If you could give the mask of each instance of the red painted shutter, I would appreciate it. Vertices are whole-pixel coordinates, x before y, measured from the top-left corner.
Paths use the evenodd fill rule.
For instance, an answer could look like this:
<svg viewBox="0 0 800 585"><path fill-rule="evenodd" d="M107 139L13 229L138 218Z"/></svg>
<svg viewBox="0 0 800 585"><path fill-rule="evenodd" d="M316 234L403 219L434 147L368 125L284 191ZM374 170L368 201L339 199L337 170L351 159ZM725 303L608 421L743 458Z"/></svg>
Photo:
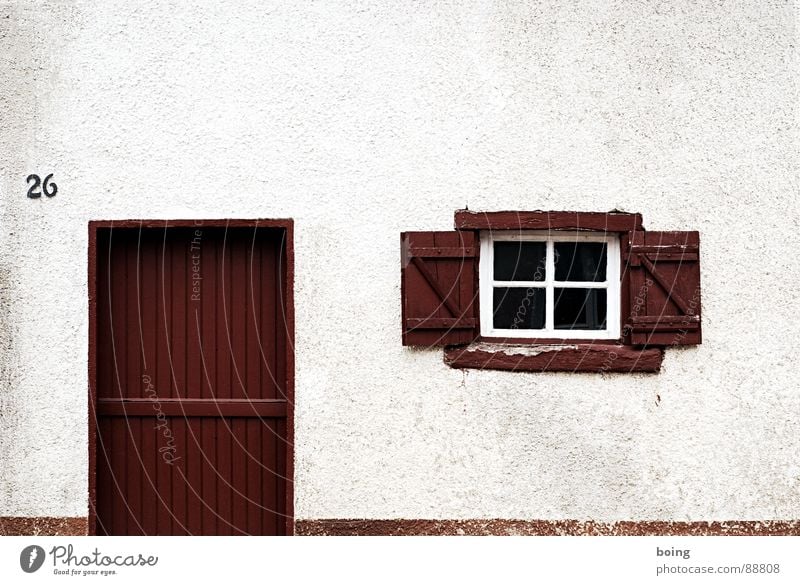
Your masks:
<svg viewBox="0 0 800 585"><path fill-rule="evenodd" d="M629 298L629 313L625 324L626 338L631 343L637 345L691 345L701 343L699 233L695 231L680 232L672 231L659 232L631 231L625 245L623 263L626 267L627 283Z"/></svg>
<svg viewBox="0 0 800 585"><path fill-rule="evenodd" d="M434 346L471 342L477 335L477 304L476 275L478 249L475 233L470 231L450 231L446 232L405 232L401 234L402 262L402 305L403 345Z"/></svg>

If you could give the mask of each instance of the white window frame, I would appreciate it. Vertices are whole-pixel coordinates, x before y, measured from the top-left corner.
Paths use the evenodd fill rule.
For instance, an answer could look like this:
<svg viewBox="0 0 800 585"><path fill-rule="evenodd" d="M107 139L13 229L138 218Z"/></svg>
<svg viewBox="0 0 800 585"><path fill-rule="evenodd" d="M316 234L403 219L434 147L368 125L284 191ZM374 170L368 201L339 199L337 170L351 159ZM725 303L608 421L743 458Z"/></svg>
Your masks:
<svg viewBox="0 0 800 585"><path fill-rule="evenodd" d="M481 335L487 337L561 339L617 339L621 337L620 324L621 301L620 294L620 247L618 234L589 234L585 232L551 231L514 231L510 233L494 231L482 231L479 267L480 313ZM495 286L526 288L530 287L546 289L545 329L495 329L493 322L493 290ZM607 290L606 330L554 329L554 292L555 288L598 288ZM544 281L494 281L494 245L496 241L546 242L546 268ZM555 281L554 242L598 242L607 244L606 264L606 282Z"/></svg>

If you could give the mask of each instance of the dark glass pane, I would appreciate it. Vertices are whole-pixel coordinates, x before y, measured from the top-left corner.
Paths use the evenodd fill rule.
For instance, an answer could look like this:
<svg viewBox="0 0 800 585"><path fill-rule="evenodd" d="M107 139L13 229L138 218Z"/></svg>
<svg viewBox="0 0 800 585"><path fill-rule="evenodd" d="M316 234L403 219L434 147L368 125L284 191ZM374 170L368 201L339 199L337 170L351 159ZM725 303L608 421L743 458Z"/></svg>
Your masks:
<svg viewBox="0 0 800 585"><path fill-rule="evenodd" d="M554 329L602 330L606 328L606 317L607 293L605 289L577 289L555 288Z"/></svg>
<svg viewBox="0 0 800 585"><path fill-rule="evenodd" d="M494 313L493 324L495 329L543 329L545 325L545 304L546 294L544 288L505 288L500 287L494 288L493 299L493 307Z"/></svg>
<svg viewBox="0 0 800 585"><path fill-rule="evenodd" d="M606 243L585 243L555 242L554 247L555 273L555 281L562 281L602 282L606 280Z"/></svg>
<svg viewBox="0 0 800 585"><path fill-rule="evenodd" d="M542 242L494 242L494 279L504 281L544 281L546 265L546 244Z"/></svg>

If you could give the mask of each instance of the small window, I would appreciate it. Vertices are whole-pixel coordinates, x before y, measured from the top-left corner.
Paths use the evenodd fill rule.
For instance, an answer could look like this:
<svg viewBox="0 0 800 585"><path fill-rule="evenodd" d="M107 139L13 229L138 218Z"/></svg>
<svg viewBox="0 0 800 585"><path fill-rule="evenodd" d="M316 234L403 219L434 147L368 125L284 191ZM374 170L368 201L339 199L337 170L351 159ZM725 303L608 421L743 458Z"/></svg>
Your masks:
<svg viewBox="0 0 800 585"><path fill-rule="evenodd" d="M601 212L547 211L492 211L456 210L453 231L407 231L400 233L402 345L417 347L445 347L444 362L451 367L537 372L659 372L665 347L698 345L702 342L700 262L700 234L696 231L646 231L640 214L619 211Z"/></svg>
<svg viewBox="0 0 800 585"><path fill-rule="evenodd" d="M619 240L617 235L588 234L579 232L528 231L508 233L486 231L481 233L480 269L480 311L481 335L488 337L560 339L615 339L620 337L620 263Z"/></svg>

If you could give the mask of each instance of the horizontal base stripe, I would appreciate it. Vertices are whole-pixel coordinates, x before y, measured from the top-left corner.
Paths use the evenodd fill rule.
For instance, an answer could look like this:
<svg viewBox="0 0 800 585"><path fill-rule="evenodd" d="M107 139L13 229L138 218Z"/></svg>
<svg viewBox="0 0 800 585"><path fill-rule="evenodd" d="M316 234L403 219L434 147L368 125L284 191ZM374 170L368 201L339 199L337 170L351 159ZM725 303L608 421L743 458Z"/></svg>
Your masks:
<svg viewBox="0 0 800 585"><path fill-rule="evenodd" d="M320 519L316 520L296 520L294 534L310 536L380 536L451 535L519 535L542 536L800 536L800 520L783 521L779 520L681 521L637 521L603 522L568 520L514 520L492 519L459 520L363 519ZM88 533L88 519L83 517L0 517L0 536L80 536Z"/></svg>
<svg viewBox="0 0 800 585"><path fill-rule="evenodd" d="M528 535L551 536L700 536L719 535L742 536L777 535L800 535L800 520L786 521L769 520L763 521L748 520L744 521L624 521L607 523L590 521L564 520L505 520L499 519L477 520L352 520L323 519L319 520L296 520L295 529L297 535L410 535Z"/></svg>
<svg viewBox="0 0 800 585"><path fill-rule="evenodd" d="M79 536L88 534L88 518L84 517L0 517L0 536Z"/></svg>

